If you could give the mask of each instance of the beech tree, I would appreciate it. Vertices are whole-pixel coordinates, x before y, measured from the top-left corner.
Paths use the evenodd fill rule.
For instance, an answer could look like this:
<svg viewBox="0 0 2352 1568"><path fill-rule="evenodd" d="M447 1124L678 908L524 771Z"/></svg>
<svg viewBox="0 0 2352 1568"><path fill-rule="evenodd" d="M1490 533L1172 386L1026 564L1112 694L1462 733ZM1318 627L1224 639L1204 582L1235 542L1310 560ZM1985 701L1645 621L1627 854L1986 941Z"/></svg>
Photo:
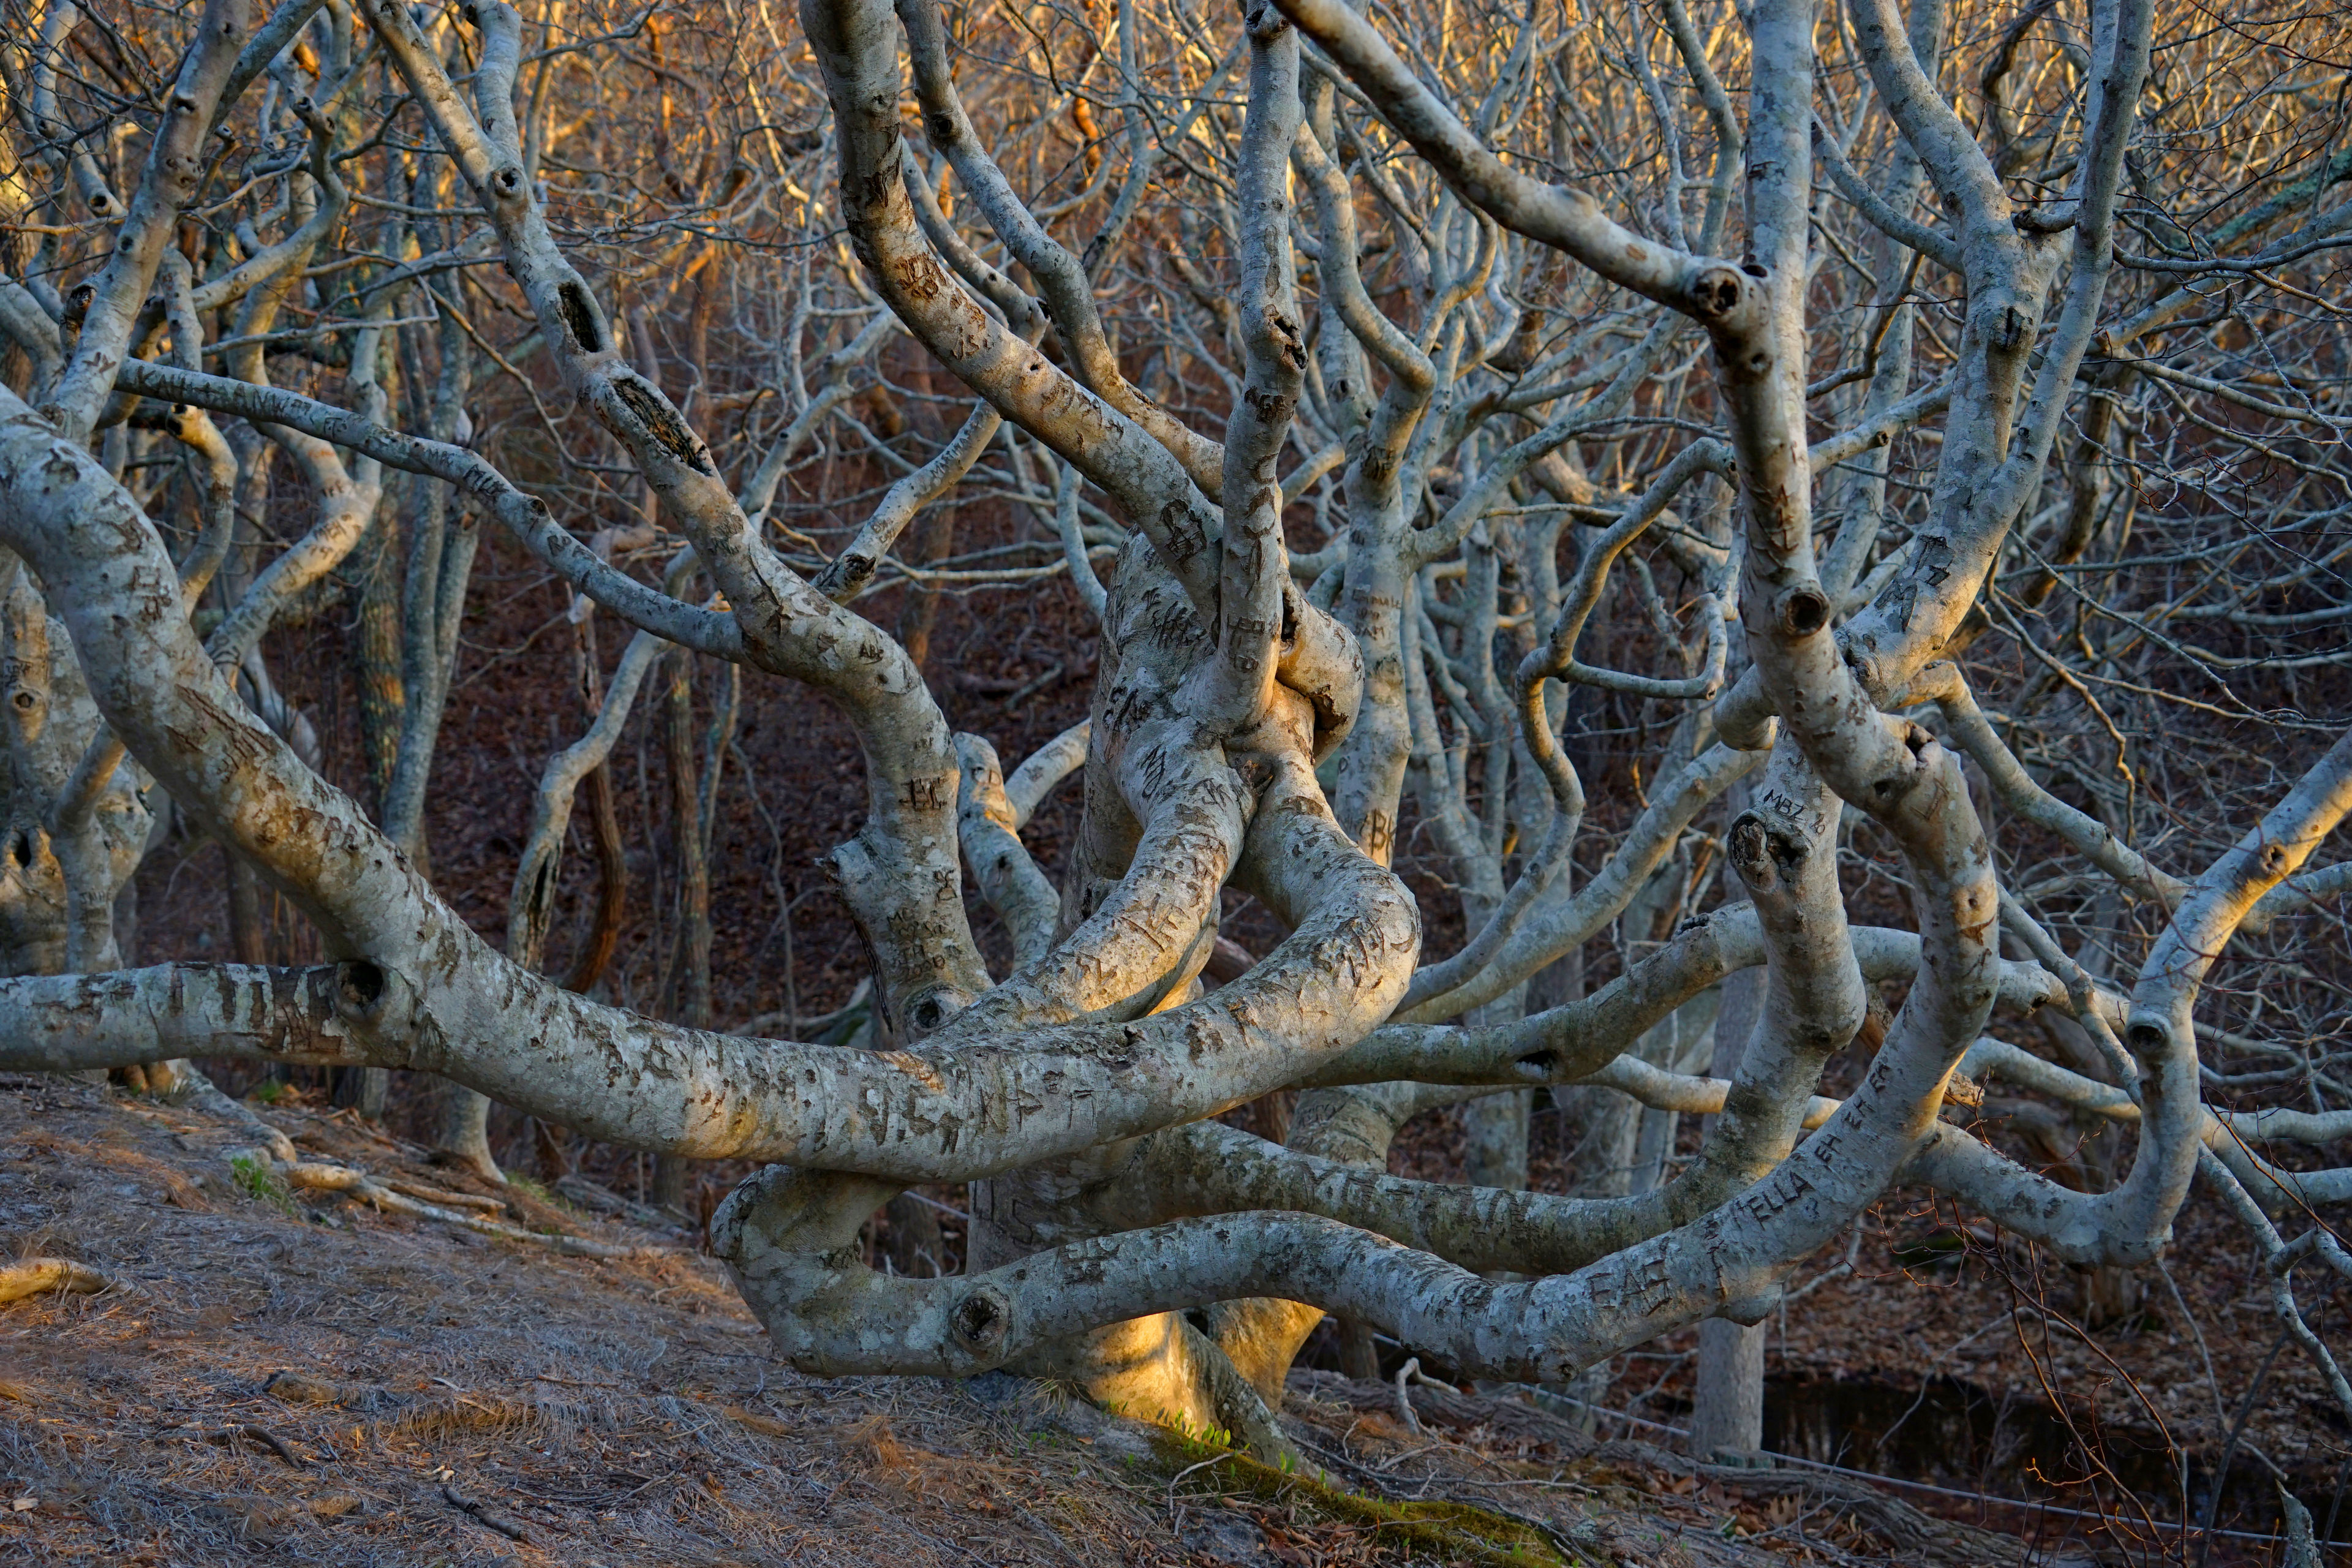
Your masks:
<svg viewBox="0 0 2352 1568"><path fill-rule="evenodd" d="M2352 1270L2322 1210L2352 1197L2337 971L2347 864L2318 853L2352 803L2344 702L2347 152L2329 21L2252 3L2218 29L2134 0L1495 7L1255 0L1237 14L1167 0L944 16L935 0L831 0L626 15L366 0L214 0L187 18L47 1L13 28L0 498L10 700L0 1066L65 1072L229 1058L438 1074L460 1088L446 1142L481 1162L487 1101L665 1157L766 1161L713 1220L712 1241L783 1355L813 1373L1054 1373L1111 1408L1227 1431L1273 1455L1285 1371L1326 1312L1490 1378L1556 1384L1694 1321L1752 1325L1891 1191L1929 1189L2084 1270L2148 1266L2198 1182L2242 1221L2279 1315L2352 1417L2352 1387L2297 1306L2296 1269ZM723 689L782 679L829 696L857 734L867 815L831 863L871 957L872 1025L845 1045L715 1031L706 846L724 736L689 733L694 672ZM545 766L501 948L436 891L420 813L482 523L570 585L596 719ZM610 908L566 975L545 972L561 865L580 791L608 856L601 764L652 691L672 703L688 917L680 1003L659 1018L596 997ZM908 642L856 608L883 588L1020 596L1063 575L1100 623L1089 722L1010 770L987 736L952 733ZM125 962L121 897L166 804L315 928L318 963ZM358 568L373 812L334 783L269 675L269 633L301 595ZM877 1274L854 1244L876 1209L921 1183L971 1183L975 1230L960 1276ZM900 333L970 395L921 464L873 439L856 406ZM535 404L541 482L504 472L466 410L493 366ZM1472 1185L1389 1175L1403 1121L1466 1100ZM961 493L1004 501L1028 529L1013 557L958 557L933 519ZM1579 1125L1580 1191L1526 1191L1530 1090ZM665 390L641 296L658 277L700 348L684 396ZM1068 864L1041 868L1021 839L1037 803L1075 773L1085 807ZM298 469L312 517L265 562L254 517L275 452ZM834 443L891 478L851 516L800 482ZM1228 889L1289 933L1260 956L1219 942ZM1587 799L1601 734L1635 736L1625 799ZM728 272L760 280L725 328L762 351L725 363L709 327ZM967 910L965 870L1013 958L992 974ZM1871 881L1900 889L1907 925L1848 919ZM1392 862L1408 850L1453 902L1426 908ZM632 639L608 672L586 637L606 620ZM2078 1159L2074 1120L2127 1130Z"/></svg>

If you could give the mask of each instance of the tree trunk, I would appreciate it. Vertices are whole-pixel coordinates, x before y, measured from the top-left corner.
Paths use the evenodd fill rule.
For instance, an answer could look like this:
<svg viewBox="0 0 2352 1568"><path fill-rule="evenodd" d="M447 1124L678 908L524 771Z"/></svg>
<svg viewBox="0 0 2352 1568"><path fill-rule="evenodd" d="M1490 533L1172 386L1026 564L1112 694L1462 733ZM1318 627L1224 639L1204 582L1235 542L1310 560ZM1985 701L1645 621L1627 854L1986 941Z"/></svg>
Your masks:
<svg viewBox="0 0 2352 1568"><path fill-rule="evenodd" d="M681 650L671 658L665 724L673 826L671 840L677 864L681 938L675 962L678 970L679 1021L697 1028L708 1028L712 1025L711 956L713 935L709 914L709 879L702 826L700 772L695 752L692 653ZM691 1161L665 1152L655 1159L649 1201L655 1205L688 1216L687 1192Z"/></svg>
<svg viewBox="0 0 2352 1568"><path fill-rule="evenodd" d="M1367 1381L1380 1381L1381 1371L1374 1331L1360 1320L1342 1317L1336 1320L1339 1343L1339 1358L1343 1373L1350 1378Z"/></svg>
<svg viewBox="0 0 2352 1568"><path fill-rule="evenodd" d="M1743 1326L1720 1318L1708 1318L1700 1323L1696 1366L1696 1389L1691 1419L1690 1453L1706 1462L1748 1463L1762 1448L1766 1325Z"/></svg>
<svg viewBox="0 0 2352 1568"><path fill-rule="evenodd" d="M358 587L353 596L354 627L352 654L368 786L381 824L396 763L405 708L401 651L401 601L396 507L383 506L353 552ZM355 1108L370 1121L382 1119L390 1089L386 1069L338 1068L330 1070L330 1100L338 1108Z"/></svg>
<svg viewBox="0 0 2352 1568"><path fill-rule="evenodd" d="M402 613L395 507L383 508L354 552L358 590L354 596L355 633L352 645L364 763L370 793L381 823L397 760L405 706L401 649ZM400 489L426 481L404 479Z"/></svg>
<svg viewBox="0 0 2352 1568"><path fill-rule="evenodd" d="M467 1165L489 1181L503 1182L505 1178L491 1152L486 1131L491 1102L488 1097L454 1081L444 1080L433 1155L436 1163Z"/></svg>
<svg viewBox="0 0 2352 1568"><path fill-rule="evenodd" d="M1534 1091L1530 1089L1514 1089L1483 1097L1465 1107L1463 1121L1466 1143L1465 1161L1466 1181L1472 1185L1515 1191L1526 1190L1528 1173L1528 1139Z"/></svg>
<svg viewBox="0 0 2352 1568"><path fill-rule="evenodd" d="M929 641L936 622L940 594L929 588L910 582L898 619L897 637L919 668L927 663ZM952 552L956 524L955 505L944 500L931 506L919 525L919 535L912 553L920 565L930 566L941 562Z"/></svg>
<svg viewBox="0 0 2352 1568"><path fill-rule="evenodd" d="M587 777L591 835L598 867L598 900L588 935L574 956L565 988L585 994L601 980L615 950L626 906L627 873L625 852L609 763L601 761ZM596 647L595 618L592 613L574 622L574 668L584 718L593 724L604 703L603 677Z"/></svg>
<svg viewBox="0 0 2352 1568"><path fill-rule="evenodd" d="M1761 1448L1766 1325L1743 1326L1721 1318L1708 1318L1700 1322L1689 1443L1691 1454L1709 1462L1720 1455L1738 1456L1737 1463ZM1728 1079L1735 1070L1762 1006L1763 970L1747 968L1726 979L1716 1026L1712 1075ZM1727 802L1735 816L1740 802Z"/></svg>

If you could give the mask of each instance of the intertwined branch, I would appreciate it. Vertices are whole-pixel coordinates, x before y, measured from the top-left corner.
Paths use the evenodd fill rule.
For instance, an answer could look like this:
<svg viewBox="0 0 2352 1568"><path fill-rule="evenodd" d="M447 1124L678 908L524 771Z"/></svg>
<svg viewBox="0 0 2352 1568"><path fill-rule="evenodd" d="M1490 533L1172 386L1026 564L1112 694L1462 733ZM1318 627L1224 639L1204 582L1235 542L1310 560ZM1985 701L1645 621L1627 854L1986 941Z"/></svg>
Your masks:
<svg viewBox="0 0 2352 1568"><path fill-rule="evenodd" d="M1260 0L1236 17L1150 5L948 16L933 0L803 0L797 40L772 16L429 15L392 0L213 1L181 37L52 2L7 49L15 255L1 293L0 511L12 702L3 1065L62 1072L205 1056L426 1069L561 1126L664 1154L774 1161L720 1210L713 1239L781 1346L819 1372L1055 1371L1108 1404L1283 1442L1266 1410L1307 1331L1333 1311L1487 1374L1550 1382L1698 1318L1756 1321L1799 1265L1899 1184L1930 1186L2086 1268L2148 1263L2201 1173L2273 1266L2280 1310L2352 1415L2352 1390L2295 1304L2294 1266L2352 1267L2320 1209L2352 1198L2352 1174L2284 1152L2347 1138L2339 954L2314 955L2346 868L2307 866L2352 805L2344 671L2344 180L2321 21L2254 8L2225 31L2169 30L2148 0L2000 7L1767 0L1734 23L1671 0L1583 14ZM681 755L693 658L822 690L856 731L867 815L831 863L873 959L874 1030L848 1046L713 1033L706 865L685 1021L651 1018L541 973L568 823L661 667ZM481 516L633 637L610 680L583 643L593 721L546 765L502 952L458 920L425 869L421 807ZM1090 721L1011 774L985 737L952 734L915 652L857 609L876 590L1029 592L1065 574L1102 633ZM270 628L399 513L410 553L384 631L377 814L327 781L268 671ZM329 963L123 966L110 921L161 792L317 927ZM2137 1131L2120 1174L2067 1186L1946 1111L1955 1073ZM852 1247L865 1218L914 1183L977 1183L969 1271L923 1281L871 1273ZM926 456L863 422L898 333L957 387ZM1525 1089L1580 1107L1597 1179L1573 1195L1523 1192ZM1410 1115L1470 1098L1472 1186L1387 1177L1387 1146ZM915 559L910 529L957 495L1001 500L1027 531L1012 553ZM293 458L316 519L265 567L230 541L278 450ZM1039 798L1081 772L1085 816L1057 887L1020 837ZM1262 957L1215 964L1228 894L1247 894L1288 934ZM537 416L490 439L467 410L492 365ZM1302 1091L1280 1144L1212 1119L1286 1089ZM670 310L696 345L684 394L664 387L652 321ZM1015 955L992 974L966 911L964 865ZM2255 1018L2218 973L2294 977ZM1693 1157L1667 1164L1677 1114L1711 1117Z"/></svg>

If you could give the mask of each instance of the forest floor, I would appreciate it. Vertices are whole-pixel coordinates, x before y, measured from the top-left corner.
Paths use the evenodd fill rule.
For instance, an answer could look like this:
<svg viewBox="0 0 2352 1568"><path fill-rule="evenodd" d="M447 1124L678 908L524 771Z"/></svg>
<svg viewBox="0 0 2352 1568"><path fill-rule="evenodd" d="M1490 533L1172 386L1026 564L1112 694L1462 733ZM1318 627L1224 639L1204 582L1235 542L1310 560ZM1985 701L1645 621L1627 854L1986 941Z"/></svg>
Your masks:
<svg viewBox="0 0 2352 1568"><path fill-rule="evenodd" d="M276 1185L234 1154L252 1135L201 1114L73 1080L0 1076L0 1258L67 1257L107 1277L103 1292L36 1295L0 1308L0 1563L166 1564L1270 1564L1580 1563L1616 1568L1757 1568L1790 1563L2025 1563L2070 1559L1911 1509L1861 1483L1704 1468L1641 1443L1601 1440L1520 1398L1413 1388L1412 1426L1391 1385L1295 1373L1284 1421L1328 1480L1280 1472L1089 1410L1019 1380L811 1380L778 1362L718 1265L675 1232L601 1217L528 1182L497 1190L341 1115L270 1108L306 1160L361 1168L381 1184L501 1202L509 1226L640 1252L601 1260Z"/></svg>
<svg viewBox="0 0 2352 1568"><path fill-rule="evenodd" d="M2271 1562L2283 1476L2352 1567L2352 1432L2308 1356L2284 1347L2242 1231L2200 1189L2182 1211L2164 1268L2094 1281L1922 1194L1894 1194L1796 1279L1811 1292L1768 1326L1765 1447L1970 1494L2076 1509L2067 1530L2135 1562L2182 1558L2181 1521L2203 1518L2216 1467L2227 1471L2214 1522L2247 1532L2213 1544L2210 1563ZM749 680L719 795L711 870L716 1015L793 1038L816 1038L867 972L865 948L820 863L867 809L853 733L829 703L794 682ZM562 1304L527 1321L626 1363L660 1342L663 1379L692 1354L671 1319L746 1330L733 1363L756 1386L761 1342L708 1259L607 1263L538 1258L314 1195L290 1201L353 1231L211 1198L184 1232L194 1258L282 1245L316 1258L298 1276L267 1259L249 1273L342 1321L357 1299L403 1332L424 1336L435 1321L399 1279L364 1274L394 1258L437 1311L499 1315L499 1302L551 1295ZM463 645L428 806L434 884L488 941L499 941L541 764L584 727L564 636L569 596L537 562L488 537L474 581L484 612ZM953 727L989 736L1010 763L1086 714L1095 663L1092 626L1065 584L1049 585L1008 616L1002 597L941 595L929 645L933 686ZM677 1017L680 927L658 705L643 703L613 766L627 841L628 919L596 1000ZM172 1330L247 1345L247 1331L190 1329L191 1315L215 1310L267 1326L238 1374L383 1356L383 1372L340 1374L416 1401L396 1373L418 1356L468 1356L469 1331L357 1348L345 1329L298 1344L215 1274L191 1263L142 1290L171 1306ZM225 955L222 851L183 825L141 870L135 952L146 958ZM275 633L283 686L316 722L330 779L366 796L343 601L330 595L308 619ZM1599 1436L1670 1438L1689 1405L1695 1330L1620 1355L1595 1402L1635 1419L1601 1421ZM965 1404L910 1384L868 1394L816 1384L807 1405L844 1430L869 1418L893 1422L900 1451L914 1442L894 1399L952 1427ZM1639 804L1640 735L1580 742L1594 831L1619 832ZM1428 953L1453 952L1464 936L1445 860L1406 813L1396 854L1424 910ZM522 1404L558 1400L565 1356L507 1336L499 1366L425 1372ZM181 1217L91 1188L71 1237L133 1258ZM1462 1181L1459 1110L1443 1110L1405 1128L1391 1158L1394 1173ZM552 973L567 968L597 903L596 860L575 833L548 956ZM1575 1193L1586 1159L1567 1115L1538 1097L1530 1184ZM1067 784L1046 799L1024 837L1049 873L1067 864L1084 791ZM721 1480L791 1527L761 1549L822 1559L827 1530L785 1492ZM2058 1530L2066 1517L1913 1488L1895 1495L1980 1523ZM620 1192L644 1196L647 1163L635 1153L565 1137L563 1158ZM0 1309L0 1344L37 1312L139 1319L154 1311L106 1297ZM315 962L317 941L290 906L273 899L268 956L275 963ZM540 1174L533 1123L499 1106L490 1133L501 1163ZM2307 1320L2329 1344L2352 1345L2352 1290L2305 1292ZM436 1103L425 1084L399 1074L388 1115L392 1131L423 1137ZM1228 892L1221 929L1257 952L1282 935L1253 902ZM993 503L960 510L961 537L974 549L1015 537L1016 521ZM1895 882L1873 873L1857 885L1855 918L1906 922ZM446 1187L457 1178L415 1164L413 1148L373 1143L353 1160ZM500 1192L531 1224L602 1234L575 1209L543 1207L520 1184ZM699 1168L687 1206L700 1214L749 1168L730 1162ZM967 886L972 924L997 973L1009 963L1010 939ZM39 1224L0 1212L0 1243L21 1253L38 1240ZM2082 1131L2105 1152L2104 1183L2128 1152L2123 1133ZM1975 1129L2040 1167L2051 1165L1990 1118ZM323 1072L296 1068L298 1106L323 1106ZM1719 1479L1657 1471L1654 1488L1727 1491ZM1824 1092L1842 1092L1864 1064L1853 1052L1833 1060ZM862 605L881 626L906 625L893 591ZM986 1438L937 1436L934 1452L994 1454ZM232 1093L256 1087L257 1066L215 1064ZM1584 984L1602 984L1616 960L1594 942ZM707 668L695 699L701 726L722 686ZM1339 1365L1328 1333L1301 1360L1309 1369ZM810 1422L794 1416L793 1441L829 1453ZM941 1258L956 1267L961 1231L948 1217ZM1383 1342L1382 1370L1393 1373L1415 1349ZM437 1525L455 1542L482 1528L460 1516ZM5 1184L16 1168L0 1157L0 1208L22 1204ZM1685 1118L1678 1152L1694 1153L1700 1128ZM1569 1462L1565 1437L1530 1462ZM1164 1506L1154 1537L1181 1545ZM215 1449L215 1463L250 1465L254 1457ZM771 1366L768 1386L804 1386ZM607 667L626 639L604 637ZM952 1210L958 1189L927 1193Z"/></svg>

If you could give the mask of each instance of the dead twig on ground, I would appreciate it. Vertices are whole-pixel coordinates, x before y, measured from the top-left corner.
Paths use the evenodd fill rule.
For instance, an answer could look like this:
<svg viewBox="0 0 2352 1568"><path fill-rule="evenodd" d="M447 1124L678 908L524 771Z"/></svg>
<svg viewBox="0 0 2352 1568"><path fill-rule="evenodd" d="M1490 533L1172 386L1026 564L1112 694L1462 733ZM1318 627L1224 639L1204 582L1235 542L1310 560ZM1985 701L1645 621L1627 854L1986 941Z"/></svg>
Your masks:
<svg viewBox="0 0 2352 1568"><path fill-rule="evenodd" d="M522 1544L530 1544L531 1537L528 1528L519 1521L470 1498L452 1485L444 1485L441 1489L443 1497L453 1506L485 1526Z"/></svg>

